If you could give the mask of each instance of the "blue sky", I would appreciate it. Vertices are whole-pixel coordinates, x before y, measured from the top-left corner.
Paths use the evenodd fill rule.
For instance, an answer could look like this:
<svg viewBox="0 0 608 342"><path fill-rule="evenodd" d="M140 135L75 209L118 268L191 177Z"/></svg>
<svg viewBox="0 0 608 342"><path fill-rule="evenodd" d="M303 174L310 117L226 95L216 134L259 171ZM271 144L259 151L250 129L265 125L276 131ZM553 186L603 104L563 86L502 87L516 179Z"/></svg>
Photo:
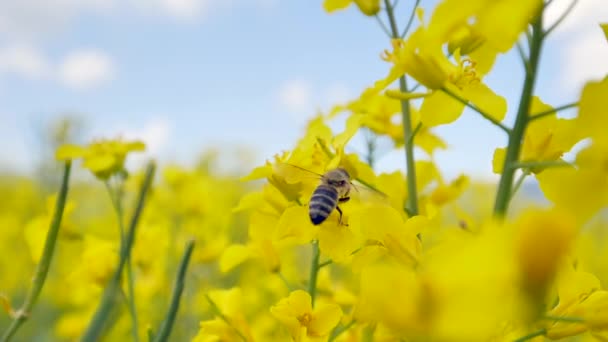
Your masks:
<svg viewBox="0 0 608 342"><path fill-rule="evenodd" d="M388 40L376 22L353 9L329 15L322 10L321 1L239 0L23 0L19 1L0 1L0 168L29 172L39 157L34 128L68 111L79 112L86 123L85 138L122 136L143 138L149 145L149 154L165 162L172 161L188 164L204 149L218 147L231 151L243 147L251 150L249 163L258 164L276 153L290 148L302 134L305 123L318 109L325 110L335 103L354 98L366 87L386 74L388 65L379 59L380 52L388 46ZM576 100L584 80L608 74L608 47L596 23L608 21L608 7L603 0L580 0L572 15L549 41L544 51L537 92L544 101L556 106ZM505 144L502 133L473 113L466 112L457 123L437 129L451 147L437 154L436 159L449 178L463 172L478 177L491 178L491 158L494 148ZM496 70L485 79L494 90L509 100L509 114L514 112L522 81L520 62L515 55L500 56ZM403 167L403 152L395 151L382 156L377 167L386 170ZM555 0L548 18L553 21L570 0ZM412 1L401 0L398 10L402 26ZM420 2L429 14L436 1L424 1ZM351 148L360 149L360 141L354 140Z"/></svg>

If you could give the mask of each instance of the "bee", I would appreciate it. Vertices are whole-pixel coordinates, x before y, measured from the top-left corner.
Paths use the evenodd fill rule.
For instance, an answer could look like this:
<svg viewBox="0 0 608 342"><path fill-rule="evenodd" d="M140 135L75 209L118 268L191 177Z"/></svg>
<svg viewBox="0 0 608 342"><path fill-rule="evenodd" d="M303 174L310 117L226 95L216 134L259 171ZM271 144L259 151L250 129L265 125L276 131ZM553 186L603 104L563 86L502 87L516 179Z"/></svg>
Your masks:
<svg viewBox="0 0 608 342"><path fill-rule="evenodd" d="M327 172L321 176L321 181L314 191L309 203L309 214L311 221L314 225L318 225L325 221L334 209L338 211L339 215L339 223L342 224L342 219L343 213L338 204L346 202L350 200L351 180L349 173L344 168L337 168Z"/></svg>
<svg viewBox="0 0 608 342"><path fill-rule="evenodd" d="M353 182L351 176L344 168L340 167L330 170L321 175L317 173L295 165L284 163L283 165L298 169L304 171L309 174L314 174L319 181L319 183L314 190L311 197L308 205L309 209L309 215L311 222L315 225L319 225L325 221L335 209L339 214L339 224L343 224L342 220L343 214L339 204L348 202L350 199L350 194L352 189L359 192L358 188ZM369 188L383 197L387 196L377 189Z"/></svg>

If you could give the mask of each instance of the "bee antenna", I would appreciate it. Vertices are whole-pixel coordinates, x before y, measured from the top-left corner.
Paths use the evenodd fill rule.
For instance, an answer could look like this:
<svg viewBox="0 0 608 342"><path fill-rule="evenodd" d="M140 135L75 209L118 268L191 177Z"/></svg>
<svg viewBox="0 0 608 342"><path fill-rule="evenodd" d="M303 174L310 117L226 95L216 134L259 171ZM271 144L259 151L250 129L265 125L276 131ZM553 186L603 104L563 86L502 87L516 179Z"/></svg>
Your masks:
<svg viewBox="0 0 608 342"><path fill-rule="evenodd" d="M357 193L361 193L360 192L358 188L353 182L349 182L357 192Z"/></svg>

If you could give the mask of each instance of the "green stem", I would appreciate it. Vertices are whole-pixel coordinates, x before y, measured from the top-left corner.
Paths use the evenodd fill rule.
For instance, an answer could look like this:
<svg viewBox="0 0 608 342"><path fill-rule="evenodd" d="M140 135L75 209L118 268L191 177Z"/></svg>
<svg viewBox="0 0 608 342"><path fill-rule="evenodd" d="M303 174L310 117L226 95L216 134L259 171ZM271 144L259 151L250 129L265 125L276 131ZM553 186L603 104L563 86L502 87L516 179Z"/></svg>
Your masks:
<svg viewBox="0 0 608 342"><path fill-rule="evenodd" d="M550 27L543 33L543 37L545 37L549 35L554 29L558 27L561 23L570 13L578 2L578 0L573 0L570 4L569 6L561 15L551 27Z"/></svg>
<svg viewBox="0 0 608 342"><path fill-rule="evenodd" d="M242 340L246 342L248 341L246 337L240 331L240 330L235 327L227 316L224 315L218 306L211 298L208 294L204 294L211 307L216 315L225 322L228 326L232 328L235 332Z"/></svg>
<svg viewBox="0 0 608 342"><path fill-rule="evenodd" d="M514 340L514 342L523 342L534 338L539 336L543 336L547 333L546 329L543 328L534 332Z"/></svg>
<svg viewBox="0 0 608 342"><path fill-rule="evenodd" d="M525 74L525 78L514 127L509 134L509 141L506 153L504 165L497 192L494 209L494 215L498 217L504 217L507 212L510 200L515 170L512 165L517 162L526 128L529 121L529 113L540 57L543 40L542 23L543 25L543 9L541 8L540 12L533 24L532 34L530 47L529 68Z"/></svg>
<svg viewBox="0 0 608 342"><path fill-rule="evenodd" d="M365 134L367 151L366 160L368 165L373 169L375 161L376 142L374 138L373 133L371 130L368 129L364 131L367 133Z"/></svg>
<svg viewBox="0 0 608 342"><path fill-rule="evenodd" d="M314 308L316 293L317 278L320 267L319 268L320 251L319 247L319 243L320 242L316 241L312 243L312 258L310 272L308 288L308 292L311 298L311 303Z"/></svg>
<svg viewBox="0 0 608 342"><path fill-rule="evenodd" d="M128 290L127 302L132 322L132 334L135 342L139 342L138 327L139 326L137 313L134 286L134 279L131 256L129 254L126 262L127 284L127 292ZM125 243L124 214L122 203L122 192L118 189L114 191L107 180L105 184L111 199L113 207L117 216L120 233L120 241L122 247Z"/></svg>
<svg viewBox="0 0 608 342"><path fill-rule="evenodd" d="M65 164L61 187L55 204L55 208L46 238L41 258L35 272L30 290L27 294L24 302L20 309L17 310L10 325L3 335L1 341L7 342L12 338L19 328L29 317L38 299L46 280L47 275L51 264L66 202L68 192L68 188L71 166L71 161L66 161Z"/></svg>
<svg viewBox="0 0 608 342"><path fill-rule="evenodd" d="M414 130L410 136L409 139L407 143L412 145L415 137L422 127L422 122L419 122L414 129Z"/></svg>
<svg viewBox="0 0 608 342"><path fill-rule="evenodd" d="M484 118L489 121L493 124L501 129L508 134L510 133L510 129L487 113L473 104L468 101L468 100L463 98L456 94L446 88L442 88L441 90L448 95L471 109L477 112Z"/></svg>
<svg viewBox="0 0 608 342"><path fill-rule="evenodd" d="M578 317L556 316L553 316L547 315L542 318L546 320L559 321L576 323L582 323L586 321L582 318Z"/></svg>
<svg viewBox="0 0 608 342"><path fill-rule="evenodd" d="M405 210L411 215L418 215L418 203L416 183L416 172L414 158L414 146L410 138L412 135L410 108L409 100L401 100L402 116L402 122L404 134L407 177L407 182L408 196ZM400 34L396 22L392 5L389 0L384 0L386 10L390 24L391 31L393 39L400 39ZM405 75L404 75L399 78L400 91L404 93L408 93L407 81Z"/></svg>
<svg viewBox="0 0 608 342"><path fill-rule="evenodd" d="M155 163L149 163L146 170L145 178L140 190L137 204L128 229L125 236L125 243L121 245L119 261L117 268L105 289L99 305L94 315L89 324L81 341L86 342L98 341L104 332L109 329L109 325L108 320L112 311L117 304L120 291L120 279L126 263L131 251L135 238L136 228L144 208L145 200L151 186L155 169Z"/></svg>
<svg viewBox="0 0 608 342"><path fill-rule="evenodd" d="M577 102L573 102L575 103L571 103L557 107L556 108L541 112L530 115L529 120L530 121L536 120L544 117L558 112L564 110L572 108L577 107L579 103Z"/></svg>
<svg viewBox="0 0 608 342"><path fill-rule="evenodd" d="M353 326L351 325L354 325L356 321L355 320L351 320L348 324L339 326L335 328L331 334L329 340L328 338L328 342L332 342L333 341L343 333L345 332Z"/></svg>
<svg viewBox="0 0 608 342"><path fill-rule="evenodd" d="M179 266L178 272L175 283L169 310L154 340L156 342L167 341L171 333L179 307L181 297L183 292L185 281L185 277L188 266L194 247L194 241L191 240L187 243L185 251Z"/></svg>
<svg viewBox="0 0 608 342"><path fill-rule="evenodd" d="M412 24L413 24L413 20L415 16L416 12L416 8L417 8L420 2L420 0L416 0L409 17L408 21L404 30L400 37L403 38L406 36L410 29ZM395 7L394 5L393 8Z"/></svg>

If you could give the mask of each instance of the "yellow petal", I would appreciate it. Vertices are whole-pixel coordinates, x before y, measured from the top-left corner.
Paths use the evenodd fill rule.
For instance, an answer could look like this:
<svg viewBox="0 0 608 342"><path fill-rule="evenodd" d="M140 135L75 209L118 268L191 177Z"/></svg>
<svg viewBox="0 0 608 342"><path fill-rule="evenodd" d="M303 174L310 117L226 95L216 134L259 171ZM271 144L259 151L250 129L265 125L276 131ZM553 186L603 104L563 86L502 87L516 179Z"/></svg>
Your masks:
<svg viewBox="0 0 608 342"><path fill-rule="evenodd" d="M602 29L605 36L608 42L608 23L603 23L605 24L600 24L601 29Z"/></svg>
<svg viewBox="0 0 608 342"><path fill-rule="evenodd" d="M507 109L507 101L502 97L496 94L488 87L482 83L475 83L466 87L462 91L463 97L470 101L487 114L498 121L502 121L506 115Z"/></svg>
<svg viewBox="0 0 608 342"><path fill-rule="evenodd" d="M584 135L595 139L604 140L608 140L605 127L608 127L608 115L606 115L606 108L608 108L608 84L608 78L607 78L599 82L590 82L586 84L582 92L579 107L579 115L578 119L580 128Z"/></svg>
<svg viewBox="0 0 608 342"><path fill-rule="evenodd" d="M253 180L270 177L272 175L273 171L272 167L268 166L269 165L265 165L263 166L257 167L248 175L240 179L243 181L248 181Z"/></svg>
<svg viewBox="0 0 608 342"><path fill-rule="evenodd" d="M309 217L308 208L304 206L293 206L286 209L279 220L277 227L277 235L279 239L288 239L298 244L304 244L310 242L315 236L318 228L312 224Z"/></svg>
<svg viewBox="0 0 608 342"><path fill-rule="evenodd" d="M249 258L251 254L251 250L247 246L235 244L227 247L224 251L219 261L220 271L225 273L231 270L245 261Z"/></svg>
<svg viewBox="0 0 608 342"><path fill-rule="evenodd" d="M264 198L264 194L261 192L253 192L245 195L241 198L238 205L234 208L232 210L233 213L256 208L262 202Z"/></svg>
<svg viewBox="0 0 608 342"><path fill-rule="evenodd" d="M335 304L327 304L323 305L320 305L314 310L313 317L309 325L309 335L316 336L324 336L328 335L335 326L339 323L343 313L339 305Z"/></svg>
<svg viewBox="0 0 608 342"><path fill-rule="evenodd" d="M86 153L86 149L80 146L70 144L61 145L56 151L55 156L56 160L66 160L79 158L83 157Z"/></svg>
<svg viewBox="0 0 608 342"><path fill-rule="evenodd" d="M344 9L349 6L352 2L354 0L325 0L323 3L323 8L329 13L339 10Z"/></svg>
<svg viewBox="0 0 608 342"><path fill-rule="evenodd" d="M420 109L420 121L426 126L430 127L450 123L456 120L460 116L464 109L464 104L457 101L442 91L435 91L429 96L425 97Z"/></svg>
<svg viewBox="0 0 608 342"><path fill-rule="evenodd" d="M329 223L321 226L318 233L319 245L321 253L332 259L335 262L341 262L348 258L354 250L359 247L357 240L353 232L348 226ZM337 221L337 217L333 216L327 219Z"/></svg>
<svg viewBox="0 0 608 342"><path fill-rule="evenodd" d="M114 167L117 160L115 156L110 154L101 154L97 155L93 155L86 157L83 166L89 169L93 172L96 173L100 172L109 171Z"/></svg>
<svg viewBox="0 0 608 342"><path fill-rule="evenodd" d="M337 150L343 149L347 142L354 136L357 131L361 126L362 122L362 115L351 115L346 122L346 126L345 131L335 136L333 143L334 148Z"/></svg>
<svg viewBox="0 0 608 342"><path fill-rule="evenodd" d="M354 0L356 4L359 8L361 12L368 16L372 16L379 12L380 8L380 0Z"/></svg>
<svg viewBox="0 0 608 342"><path fill-rule="evenodd" d="M143 142L139 141L134 141L133 142L129 142L126 146L128 151L144 151L146 147L146 146Z"/></svg>

